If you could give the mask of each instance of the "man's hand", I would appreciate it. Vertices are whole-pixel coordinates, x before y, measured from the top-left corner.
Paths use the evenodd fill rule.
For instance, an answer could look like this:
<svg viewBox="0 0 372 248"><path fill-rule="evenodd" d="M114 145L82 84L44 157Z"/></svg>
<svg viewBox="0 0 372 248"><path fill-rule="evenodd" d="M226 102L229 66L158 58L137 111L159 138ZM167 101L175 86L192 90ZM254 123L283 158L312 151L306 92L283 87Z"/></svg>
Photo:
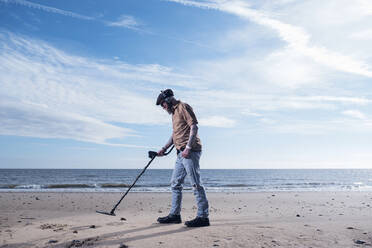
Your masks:
<svg viewBox="0 0 372 248"><path fill-rule="evenodd" d="M166 149L165 148L161 148L163 149L159 150L157 154L159 155L157 156L164 156L164 154L166 151Z"/></svg>
<svg viewBox="0 0 372 248"><path fill-rule="evenodd" d="M188 158L190 155L190 149L189 148L185 148L183 152L181 154L183 158Z"/></svg>

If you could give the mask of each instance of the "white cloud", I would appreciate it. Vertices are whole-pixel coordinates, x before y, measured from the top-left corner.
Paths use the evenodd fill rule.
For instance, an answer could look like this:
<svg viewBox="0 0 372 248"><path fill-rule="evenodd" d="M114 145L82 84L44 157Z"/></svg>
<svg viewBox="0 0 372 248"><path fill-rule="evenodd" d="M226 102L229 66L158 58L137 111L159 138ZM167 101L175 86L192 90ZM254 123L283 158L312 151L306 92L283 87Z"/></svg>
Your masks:
<svg viewBox="0 0 372 248"><path fill-rule="evenodd" d="M6 4L15 4L23 6L30 8L41 10L47 12L61 15L74 18L85 20L94 21L98 21L103 23L108 26L119 27L127 28L130 29L138 31L144 31L137 28L142 24L132 16L126 15L121 15L118 19L118 20L113 22L105 21L100 20L96 18L84 15L79 14L74 12L64 10L40 4L39 4L24 0L0 0L0 2L2 2ZM30 25L26 23L25 25Z"/></svg>
<svg viewBox="0 0 372 248"><path fill-rule="evenodd" d="M352 56L340 53L327 48L323 45L314 45L311 41L311 35L305 31L302 27L286 23L273 18L265 12L253 9L248 6L246 2L240 1L205 1L201 2L182 0L170 0L170 1L203 8L211 8L230 13L269 28L275 30L280 38L287 43L289 48L304 56L311 58L317 63L335 70L351 73L368 77L372 77L372 68L365 62L352 57ZM368 3L363 2L365 6Z"/></svg>
<svg viewBox="0 0 372 248"><path fill-rule="evenodd" d="M349 104L366 105L372 103L372 99L368 99L364 97L346 97L328 96L311 96L307 97L304 97L304 100L311 101L321 101L332 102L336 102L344 104Z"/></svg>
<svg viewBox="0 0 372 248"><path fill-rule="evenodd" d="M196 104L200 108L204 108L206 113L211 113L215 109L219 111L227 111L227 109L233 114L240 115L242 110L249 109L249 112L259 112L263 115L262 111L302 110L334 110L341 106L365 106L372 103L372 99L364 97L350 97L340 96L318 95L308 95L280 94L276 94L269 92L265 93L259 93L239 92L238 89L233 91L219 90L210 90L194 92L187 100ZM208 107L213 105L213 108Z"/></svg>
<svg viewBox="0 0 372 248"><path fill-rule="evenodd" d="M347 111L343 111L342 114L355 118L360 119L366 119L366 118L365 114L364 114L358 110L345 110Z"/></svg>
<svg viewBox="0 0 372 248"><path fill-rule="evenodd" d="M241 115L242 114L246 116L250 116L259 117L263 116L262 114L253 112L248 109L244 109L241 111Z"/></svg>
<svg viewBox="0 0 372 248"><path fill-rule="evenodd" d="M113 22L107 22L108 27L109 26L121 27L137 30L139 29L136 27L140 26L140 24L133 16L125 15L121 15L118 19L117 21Z"/></svg>
<svg viewBox="0 0 372 248"><path fill-rule="evenodd" d="M111 125L97 119L92 118L88 116L84 116L71 112L66 112L64 113L39 104L34 104L2 100L0 103L0 117L2 121L0 128L0 135L28 136L32 137L72 139L76 140L101 144L106 144L111 145L105 141L107 140L119 137L131 136L135 133L132 130ZM136 146L117 144L116 145L128 147L136 147Z"/></svg>
<svg viewBox="0 0 372 248"><path fill-rule="evenodd" d="M305 85L314 85L322 83L322 79L321 70L311 61L307 58L297 53L296 50L287 48L280 51L271 54L262 60L257 62L253 67L263 75L263 80L276 84L280 87L295 89L301 87Z"/></svg>
<svg viewBox="0 0 372 248"><path fill-rule="evenodd" d="M355 29L349 24L363 20L356 10L361 8L361 0L355 4L343 0L342 13L352 13L346 19L330 7L338 3L332 0L332 4L319 1L309 6L301 0L289 5L285 0L279 4L267 0L263 9L260 2L256 2L251 6L242 1L202 1L170 0L184 5L216 9L239 17L248 22L246 26L239 24L232 31L222 32L220 40L216 42L218 46L233 52L217 59L194 62L190 70L201 77L209 91L197 92L189 101L197 104L203 116L218 115L222 111L240 121L244 110L249 110L248 113L260 113L261 118L250 119L259 122L259 129L282 133L323 134L345 130L371 131L370 121L359 119L354 122L334 119L345 107L365 106L372 103L368 88L368 81L372 74L372 66L367 62L371 59L369 51L371 45L359 44L357 51L350 40L340 38L333 30L322 30L323 26L337 26L340 30L339 35L348 36ZM309 13L305 18L301 19L307 12L317 16L317 10L325 8L317 23ZM327 20L327 14L330 10L340 21ZM276 34L276 39L272 34L261 31L263 26L269 32ZM325 40L321 38L334 36L334 39ZM363 22L359 27L367 26L368 22ZM234 47L239 47L239 53L235 53ZM301 120L306 117L307 121Z"/></svg>
<svg viewBox="0 0 372 248"><path fill-rule="evenodd" d="M256 116L257 121L268 124L276 120L270 115L273 111L314 110L321 110L339 113L341 108L367 105L372 102L364 92L350 92L339 90L342 86L338 87L339 82L333 82L332 87L326 88L330 84L328 76L330 71L351 72L351 76L362 75L370 77L369 65L340 51L336 52L319 43L314 42L314 36L307 29L295 23L285 22L282 17L260 9L254 9L240 1L175 1L181 3L216 9L241 17L244 23L256 25L254 30L265 30L257 40L250 32L249 26L245 26L241 37L246 37L240 44L241 50L238 54L223 56L215 60L191 61L189 66L182 69L188 73L180 73L172 68L156 64L135 65L122 62L118 59L110 60L100 60L71 55L55 48L44 42L10 34L1 34L0 38L4 46L0 48L1 97L9 97L11 103L18 102L22 105L16 109L24 109L31 104L35 116L52 121L43 123L51 137L74 138L73 126L81 126L85 134L77 135L77 139L106 144L111 138L124 138L133 134L133 130L122 128L126 123L135 124L166 124L169 120L161 110L154 106L155 92L166 87L177 87L176 95L182 95L200 114L200 125L220 127L234 127L246 109L245 116ZM20 130L26 135L42 135L35 125L24 126L22 122L17 123L15 119L9 119L14 127L13 132L8 128L2 132L15 133ZM132 16L122 16L111 25L119 27L136 28L141 24ZM274 39L274 47L261 47L262 54L254 54L256 47L262 37ZM70 129L59 128L64 133L56 133L56 117L52 111L57 111ZM237 44L240 40L232 35L239 35L239 30L227 37ZM298 130L312 129L300 123ZM221 111L229 111L229 118L220 115ZM278 122L278 131L284 123ZM87 130L99 130L96 134ZM110 123L121 123L119 127ZM271 33L266 36L265 32Z"/></svg>
<svg viewBox="0 0 372 248"><path fill-rule="evenodd" d="M158 65L132 65L117 61L102 61L91 58L85 58L68 54L51 46L43 41L26 38L10 33L0 33L0 39L3 45L0 49L0 94L2 102L0 110L3 114L1 118L0 133L2 134L41 137L74 139L104 144L108 144L111 139L123 138L136 134L133 130L121 127L127 123L138 124L163 124L168 123L168 119L164 118L166 114L155 106L156 92L167 85L168 87L178 83L183 85L183 81L192 81L192 77L175 73L170 68ZM123 123L119 126L110 123Z"/></svg>
<svg viewBox="0 0 372 248"><path fill-rule="evenodd" d="M211 116L209 117L201 118L199 121L200 126L221 127L219 128L230 128L235 126L236 122L237 121L221 116Z"/></svg>
<svg viewBox="0 0 372 248"><path fill-rule="evenodd" d="M362 15L366 15L371 16L372 14L372 2L368 0L360 0L356 1L359 3L360 8L360 12Z"/></svg>
<svg viewBox="0 0 372 248"><path fill-rule="evenodd" d="M262 118L261 117L260 122L264 124L273 125L277 123L278 122L272 119L266 118Z"/></svg>
<svg viewBox="0 0 372 248"><path fill-rule="evenodd" d="M357 32L351 33L350 37L353 39L362 40L372 40L372 29L367 29L369 30L365 30Z"/></svg>
<svg viewBox="0 0 372 248"><path fill-rule="evenodd" d="M54 13L62 15L80 19L89 20L93 20L94 18L87 16L82 15L69 11L62 10L57 8L47 6L40 4L35 3L24 0L0 0L0 2L13 4L17 4L31 8L42 10L47 12Z"/></svg>

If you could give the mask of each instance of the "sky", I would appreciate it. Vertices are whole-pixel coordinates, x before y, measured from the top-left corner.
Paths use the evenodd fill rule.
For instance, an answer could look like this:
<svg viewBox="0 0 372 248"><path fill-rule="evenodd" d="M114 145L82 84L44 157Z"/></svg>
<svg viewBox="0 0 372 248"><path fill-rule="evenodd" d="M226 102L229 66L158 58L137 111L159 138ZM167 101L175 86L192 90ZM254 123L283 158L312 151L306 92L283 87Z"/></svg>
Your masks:
<svg viewBox="0 0 372 248"><path fill-rule="evenodd" d="M191 105L198 119L203 152L200 163L202 169L235 169L372 168L372 2L368 0L259 0L255 1L231 0L128 0L124 1L70 0L0 0L0 168L101 168L120 169L143 168L148 161L147 151L160 149L167 141L172 133L171 116L154 103L160 91L169 88L173 89L176 98ZM166 157L158 158L151 164L152 169L173 169L175 152Z"/></svg>

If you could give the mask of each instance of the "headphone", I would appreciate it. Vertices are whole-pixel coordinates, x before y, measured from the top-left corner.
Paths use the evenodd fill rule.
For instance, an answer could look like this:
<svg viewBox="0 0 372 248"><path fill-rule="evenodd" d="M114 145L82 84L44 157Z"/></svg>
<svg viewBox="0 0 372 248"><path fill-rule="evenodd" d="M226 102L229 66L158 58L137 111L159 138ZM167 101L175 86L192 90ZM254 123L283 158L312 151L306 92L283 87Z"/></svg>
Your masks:
<svg viewBox="0 0 372 248"><path fill-rule="evenodd" d="M167 90L161 91L161 95L164 100L168 105L171 104L171 97L175 96L174 95L172 90L170 89L165 89Z"/></svg>

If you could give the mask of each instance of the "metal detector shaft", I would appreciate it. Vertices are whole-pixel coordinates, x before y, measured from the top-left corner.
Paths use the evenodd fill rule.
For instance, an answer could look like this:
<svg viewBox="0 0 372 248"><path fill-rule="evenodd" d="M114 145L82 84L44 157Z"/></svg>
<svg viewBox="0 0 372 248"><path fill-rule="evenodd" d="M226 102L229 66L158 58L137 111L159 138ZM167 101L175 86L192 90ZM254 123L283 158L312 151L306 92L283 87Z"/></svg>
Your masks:
<svg viewBox="0 0 372 248"><path fill-rule="evenodd" d="M121 202L129 192L134 185L135 185L138 180L143 174L152 162L157 156L157 152L149 151L149 156L151 159L141 172L137 177L135 180L125 193L109 213L101 211L95 211L98 213L110 215L115 215L114 213L116 209L119 205ZM167 152L163 154L166 155L167 155L173 150L174 146L172 146L172 148Z"/></svg>
<svg viewBox="0 0 372 248"><path fill-rule="evenodd" d="M146 170L155 158L156 157L152 157L152 158L148 163L137 177L135 180L125 193L122 197L114 207L111 211L111 213L115 213L114 212L118 206L125 197L129 192L131 189L142 175Z"/></svg>

